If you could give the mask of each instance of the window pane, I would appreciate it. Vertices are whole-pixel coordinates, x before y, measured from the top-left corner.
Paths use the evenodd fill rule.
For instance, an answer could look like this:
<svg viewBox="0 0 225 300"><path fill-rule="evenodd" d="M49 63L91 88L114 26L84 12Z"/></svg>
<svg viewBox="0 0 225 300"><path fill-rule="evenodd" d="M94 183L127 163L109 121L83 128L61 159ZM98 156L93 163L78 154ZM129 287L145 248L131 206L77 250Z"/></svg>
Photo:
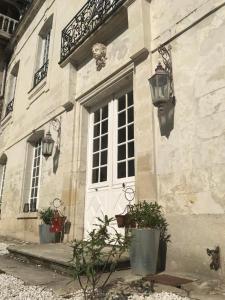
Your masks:
<svg viewBox="0 0 225 300"><path fill-rule="evenodd" d="M101 165L103 165L107 164L107 151L103 151L102 153L101 151Z"/></svg>
<svg viewBox="0 0 225 300"><path fill-rule="evenodd" d="M125 159L126 159L126 144L125 144L118 146L118 161Z"/></svg>
<svg viewBox="0 0 225 300"><path fill-rule="evenodd" d="M126 127L123 128L118 131L118 142L119 144L126 141Z"/></svg>
<svg viewBox="0 0 225 300"><path fill-rule="evenodd" d="M97 183L98 181L98 179L99 169L93 169L92 172L92 183Z"/></svg>
<svg viewBox="0 0 225 300"><path fill-rule="evenodd" d="M130 123L134 121L133 107L132 107L128 109L128 123Z"/></svg>
<svg viewBox="0 0 225 300"><path fill-rule="evenodd" d="M95 139L94 138L93 147L93 152L95 152L99 150L99 138Z"/></svg>
<svg viewBox="0 0 225 300"><path fill-rule="evenodd" d="M119 178L123 178L126 177L126 163L124 162L120 163L118 163L117 177Z"/></svg>
<svg viewBox="0 0 225 300"><path fill-rule="evenodd" d="M102 109L102 120L108 117L108 105L104 107Z"/></svg>
<svg viewBox="0 0 225 300"><path fill-rule="evenodd" d="M97 153L93 155L93 167L95 167L99 166L99 153Z"/></svg>
<svg viewBox="0 0 225 300"><path fill-rule="evenodd" d="M130 160L129 162L128 160L128 177L134 176L135 175L135 171L134 160Z"/></svg>
<svg viewBox="0 0 225 300"><path fill-rule="evenodd" d="M100 110L99 110L95 112L94 115L94 123L96 123L100 121Z"/></svg>
<svg viewBox="0 0 225 300"><path fill-rule="evenodd" d="M130 140L134 139L134 125L132 124L128 126L128 140Z"/></svg>
<svg viewBox="0 0 225 300"><path fill-rule="evenodd" d="M34 168L32 173L32 177L36 177L36 168Z"/></svg>
<svg viewBox="0 0 225 300"><path fill-rule="evenodd" d="M39 145L38 150L38 157L41 153L41 147Z"/></svg>
<svg viewBox="0 0 225 300"><path fill-rule="evenodd" d="M118 111L120 111L124 109L125 109L126 105L126 99L124 94L123 96L118 99Z"/></svg>
<svg viewBox="0 0 225 300"><path fill-rule="evenodd" d="M108 120L107 120L103 122L102 123L102 131L101 129L102 132L101 133L103 134L108 132Z"/></svg>
<svg viewBox="0 0 225 300"><path fill-rule="evenodd" d="M130 142L132 143L128 143L128 158L133 157L134 157L134 142Z"/></svg>
<svg viewBox="0 0 225 300"><path fill-rule="evenodd" d="M100 124L98 124L94 126L94 137L95 137L99 136L100 132Z"/></svg>
<svg viewBox="0 0 225 300"><path fill-rule="evenodd" d="M133 92L129 92L131 93L128 93L128 106L134 105L133 104Z"/></svg>
<svg viewBox="0 0 225 300"><path fill-rule="evenodd" d="M126 112L125 111L121 113L118 115L118 127L120 127L126 124Z"/></svg>
<svg viewBox="0 0 225 300"><path fill-rule="evenodd" d="M108 135L104 135L106 136L102 136L101 141L101 149L104 149L108 147Z"/></svg>
<svg viewBox="0 0 225 300"><path fill-rule="evenodd" d="M107 180L107 167L102 167L100 171L100 182L102 182Z"/></svg>

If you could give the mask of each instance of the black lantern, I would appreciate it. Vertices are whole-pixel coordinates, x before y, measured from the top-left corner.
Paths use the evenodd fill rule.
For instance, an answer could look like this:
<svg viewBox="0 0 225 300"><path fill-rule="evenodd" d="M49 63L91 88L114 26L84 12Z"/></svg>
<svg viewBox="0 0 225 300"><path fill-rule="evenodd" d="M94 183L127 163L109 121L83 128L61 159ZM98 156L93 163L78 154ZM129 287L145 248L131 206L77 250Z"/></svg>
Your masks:
<svg viewBox="0 0 225 300"><path fill-rule="evenodd" d="M170 100L170 93L171 81L168 71L167 73L163 67L162 66L160 62L155 70L155 74L149 79L150 88L151 88L152 101L154 106L161 108Z"/></svg>
<svg viewBox="0 0 225 300"><path fill-rule="evenodd" d="M46 158L47 158L52 155L54 144L54 140L52 138L50 131L48 131L45 136L42 140L42 155Z"/></svg>

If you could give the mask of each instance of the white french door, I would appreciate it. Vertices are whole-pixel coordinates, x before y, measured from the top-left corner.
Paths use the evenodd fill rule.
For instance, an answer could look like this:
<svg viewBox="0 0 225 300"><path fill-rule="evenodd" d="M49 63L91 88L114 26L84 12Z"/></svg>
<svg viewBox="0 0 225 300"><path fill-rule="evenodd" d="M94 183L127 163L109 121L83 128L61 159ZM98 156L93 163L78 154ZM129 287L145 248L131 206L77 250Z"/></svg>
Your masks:
<svg viewBox="0 0 225 300"><path fill-rule="evenodd" d="M98 107L95 107L90 114L89 127L89 148L87 162L87 187L85 203L85 234L92 229L97 217L102 218L106 213L110 218L123 212L128 203L125 197L124 187L132 187L134 190L135 174L134 117L134 111L133 92L129 91L114 99L112 99Z"/></svg>

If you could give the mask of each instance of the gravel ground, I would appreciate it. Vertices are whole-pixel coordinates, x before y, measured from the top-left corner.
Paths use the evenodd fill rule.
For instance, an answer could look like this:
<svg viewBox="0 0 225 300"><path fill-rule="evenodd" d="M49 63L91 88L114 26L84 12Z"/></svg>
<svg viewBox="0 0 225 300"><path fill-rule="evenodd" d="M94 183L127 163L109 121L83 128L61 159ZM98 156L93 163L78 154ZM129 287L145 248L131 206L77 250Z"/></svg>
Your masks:
<svg viewBox="0 0 225 300"><path fill-rule="evenodd" d="M60 297L55 295L53 291L39 286L28 286L24 285L23 281L16 278L12 276L4 274L0 274L0 299L3 300L58 300L62 300L66 297ZM190 298L183 298L174 294L170 293L162 292L164 293L156 293L150 296L142 296L135 294L127 299L131 300L187 300ZM79 291L70 297L67 296L66 298L72 300L83 300L82 293L83 292Z"/></svg>
<svg viewBox="0 0 225 300"><path fill-rule="evenodd" d="M65 299L76 300L83 300L82 291L78 291L74 294L69 296L63 297L56 296L56 294L51 290L44 287L36 286L25 285L23 281L12 276L4 274L0 274L0 300L61 300ZM188 300L191 298L181 297L172 293L163 292L161 293L155 293L149 296L143 296L139 294L134 294L127 299L130 300ZM6 249L8 245L5 243L0 243L0 255L8 254L8 250ZM116 297L110 298L111 299L120 299Z"/></svg>

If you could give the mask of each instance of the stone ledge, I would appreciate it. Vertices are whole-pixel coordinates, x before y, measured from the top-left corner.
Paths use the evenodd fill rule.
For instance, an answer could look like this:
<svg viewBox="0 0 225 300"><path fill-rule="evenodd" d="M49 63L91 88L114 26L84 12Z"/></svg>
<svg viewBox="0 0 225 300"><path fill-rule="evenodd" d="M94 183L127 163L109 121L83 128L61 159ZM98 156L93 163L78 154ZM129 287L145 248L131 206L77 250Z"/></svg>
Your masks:
<svg viewBox="0 0 225 300"><path fill-rule="evenodd" d="M17 217L17 219L37 219L38 217L38 212L29 212L27 213L20 213Z"/></svg>

